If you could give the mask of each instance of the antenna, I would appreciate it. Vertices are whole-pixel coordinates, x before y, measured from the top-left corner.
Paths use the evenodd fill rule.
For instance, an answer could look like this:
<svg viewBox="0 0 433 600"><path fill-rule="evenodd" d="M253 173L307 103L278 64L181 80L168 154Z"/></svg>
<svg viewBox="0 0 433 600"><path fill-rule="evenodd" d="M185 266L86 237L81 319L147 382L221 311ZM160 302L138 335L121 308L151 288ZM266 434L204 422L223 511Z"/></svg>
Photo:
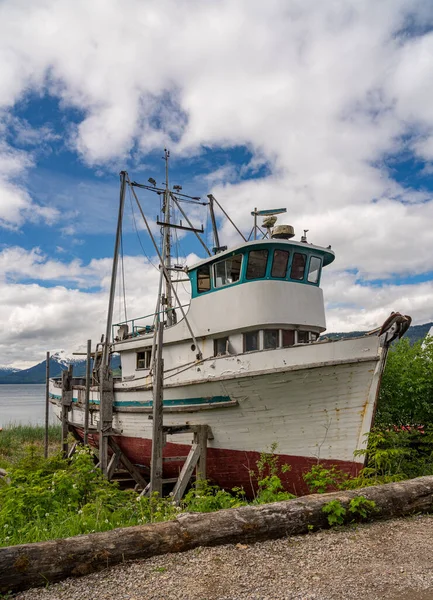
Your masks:
<svg viewBox="0 0 433 600"><path fill-rule="evenodd" d="M256 240L257 238L257 229L263 234L263 237L267 237L266 236L258 225L257 222L257 217L260 216L270 217L279 214L286 213L288 209L283 208L259 210L256 208L250 213L254 218L254 223L252 232L249 234L253 233L253 239ZM264 226L268 227L265 219ZM276 220L271 225L275 224ZM269 227L268 230L269 232Z"/></svg>

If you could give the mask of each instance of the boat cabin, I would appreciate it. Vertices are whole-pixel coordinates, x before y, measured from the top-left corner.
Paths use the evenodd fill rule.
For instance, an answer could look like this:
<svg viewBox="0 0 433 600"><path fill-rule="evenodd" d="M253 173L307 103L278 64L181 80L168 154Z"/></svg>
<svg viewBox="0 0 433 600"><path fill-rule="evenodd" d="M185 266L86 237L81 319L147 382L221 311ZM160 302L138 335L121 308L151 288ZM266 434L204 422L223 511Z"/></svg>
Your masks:
<svg viewBox="0 0 433 600"><path fill-rule="evenodd" d="M262 240L248 243L239 247L202 261L188 270L192 288L192 298L220 290L227 287L257 281L271 280L292 282L310 285L319 286L322 268L332 262L335 257L332 251L307 244L272 240Z"/></svg>
<svg viewBox="0 0 433 600"><path fill-rule="evenodd" d="M335 257L333 251L312 244L282 239L266 239L251 241L203 260L186 270L191 283L191 302L186 314L190 326L199 344L203 358L207 358L273 349L314 342L326 328L323 295L320 285L322 268L332 262ZM115 344L114 351L121 352L123 377L132 372L148 373L151 365L151 349L153 338L153 328L134 325L131 333ZM176 324L164 329L164 352L165 368L174 368L195 359L197 349L193 343L185 319L179 319Z"/></svg>

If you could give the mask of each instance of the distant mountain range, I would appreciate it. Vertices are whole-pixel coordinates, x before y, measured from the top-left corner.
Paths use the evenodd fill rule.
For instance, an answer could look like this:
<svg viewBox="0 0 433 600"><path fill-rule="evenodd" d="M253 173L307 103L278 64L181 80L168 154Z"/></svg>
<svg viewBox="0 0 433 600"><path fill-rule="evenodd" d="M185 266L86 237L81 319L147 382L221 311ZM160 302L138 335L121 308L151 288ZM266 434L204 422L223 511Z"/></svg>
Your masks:
<svg viewBox="0 0 433 600"><path fill-rule="evenodd" d="M429 322L421 325L411 326L406 333L404 337L408 338L411 344L415 343L417 341L422 339L426 336L430 329L433 325L433 322ZM326 333L323 335L329 339L336 339L356 337L363 336L366 332L364 331L352 331L354 332L330 333Z"/></svg>
<svg viewBox="0 0 433 600"><path fill-rule="evenodd" d="M28 369L21 370L0 366L0 384L40 384L45 382L46 372L46 362L45 360ZM86 360L77 358L62 351L54 354L50 358L50 377L59 377L62 371L66 369L69 363L74 365L74 376L85 376ZM405 335L409 340L411 344L425 337L433 325L433 322L410 327ZM361 336L367 332L361 331L352 331L354 332L326 333L324 337L331 339L337 339ZM120 357L115 355L112 359L112 366L116 374L118 374L120 365Z"/></svg>
<svg viewBox="0 0 433 600"><path fill-rule="evenodd" d="M46 362L45 360L29 368L22 370L12 369L5 367L0 367L0 384L36 384L45 383L46 373ZM85 376L86 364L86 359L80 359L74 356L69 355L62 350L50 356L50 377L60 377L62 371L66 369L69 364L73 364L73 371L75 376ZM114 370L118 369L120 364L120 360L119 356L114 356L112 360L112 366Z"/></svg>

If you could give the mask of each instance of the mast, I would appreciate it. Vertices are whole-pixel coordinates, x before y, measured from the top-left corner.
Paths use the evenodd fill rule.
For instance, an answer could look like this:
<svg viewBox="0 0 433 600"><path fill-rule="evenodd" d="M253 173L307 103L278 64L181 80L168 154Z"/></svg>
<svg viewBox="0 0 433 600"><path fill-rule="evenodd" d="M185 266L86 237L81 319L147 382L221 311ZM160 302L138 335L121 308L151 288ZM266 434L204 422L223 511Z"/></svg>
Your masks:
<svg viewBox="0 0 433 600"><path fill-rule="evenodd" d="M112 429L114 390L113 376L110 367L110 354L111 332L116 284L117 271L119 252L121 242L123 214L124 209L127 173L123 170L120 174L121 182L119 208L112 269L109 302L107 315L106 332L102 352L102 360L100 368L100 405L98 431L99 435L99 456L100 468L106 476L108 473L108 442Z"/></svg>
<svg viewBox="0 0 433 600"><path fill-rule="evenodd" d="M167 326L172 326L175 322L173 311L171 269L171 241L170 222L171 224L170 203L171 197L169 187L169 162L170 152L166 149L164 149L165 171L165 181L164 198L162 210L164 217L165 226L164 226L163 249L164 265L166 269L165 286L165 298L167 321Z"/></svg>
<svg viewBox="0 0 433 600"><path fill-rule="evenodd" d="M120 193L120 198L117 225L116 235L113 258L110 291L109 302L107 314L106 329L103 350L102 364L104 367L108 367L109 361L109 347L111 340L111 332L116 284L118 260L121 240L123 215L125 197L126 183L126 171L121 171L120 176L121 180Z"/></svg>

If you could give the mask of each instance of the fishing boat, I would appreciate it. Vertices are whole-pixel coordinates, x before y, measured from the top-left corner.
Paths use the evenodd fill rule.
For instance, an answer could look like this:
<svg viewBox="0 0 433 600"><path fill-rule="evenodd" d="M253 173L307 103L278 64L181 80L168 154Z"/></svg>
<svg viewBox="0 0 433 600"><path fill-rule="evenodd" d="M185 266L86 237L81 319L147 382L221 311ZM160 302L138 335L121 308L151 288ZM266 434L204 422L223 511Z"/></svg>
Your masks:
<svg viewBox="0 0 433 600"><path fill-rule="evenodd" d="M306 491L302 475L316 463L339 468L354 475L363 467L364 458L360 455L373 422L379 387L390 342L406 330L411 319L394 312L384 325L368 335L335 340L323 337L326 327L323 292L320 286L322 271L335 260L333 249L309 243L306 230L298 242L292 227L275 222L285 209L253 211L254 224L248 239L237 227L241 242L230 248L220 245L215 208L221 206L212 195L208 196L215 246L207 250L200 229L194 228L181 202L204 203L198 198L181 194L179 185L170 188L168 176L169 155L166 151L166 182L160 189L152 179L148 185L131 182L126 171L121 174L120 203L106 333L103 343L96 349L92 380L88 383L88 415L86 424L86 387L84 379L72 378L66 403L61 379L50 380L50 399L59 418L66 409L69 426L80 437L87 426L90 443L100 445L101 436L110 435L131 464L145 472L151 464L155 391L162 395L164 434L162 457L165 478L176 478L182 467L182 456L188 455L193 440L189 427L208 426L206 477L223 488L243 487L249 494L256 484L253 473L260 454L271 450L291 469L282 476L284 487L297 494ZM131 188L160 261L161 276L156 311L149 317L112 324L112 317L125 188ZM188 229L198 236L208 256L190 267L173 265L171 250L171 231L175 228ZM136 194L137 187L156 192L163 198L160 225L163 235L162 246L157 243ZM173 281L180 276L190 281L191 294L188 306L181 304ZM121 375L113 378L110 371L110 356L120 355ZM189 227L171 221L174 206L178 207Z"/></svg>

